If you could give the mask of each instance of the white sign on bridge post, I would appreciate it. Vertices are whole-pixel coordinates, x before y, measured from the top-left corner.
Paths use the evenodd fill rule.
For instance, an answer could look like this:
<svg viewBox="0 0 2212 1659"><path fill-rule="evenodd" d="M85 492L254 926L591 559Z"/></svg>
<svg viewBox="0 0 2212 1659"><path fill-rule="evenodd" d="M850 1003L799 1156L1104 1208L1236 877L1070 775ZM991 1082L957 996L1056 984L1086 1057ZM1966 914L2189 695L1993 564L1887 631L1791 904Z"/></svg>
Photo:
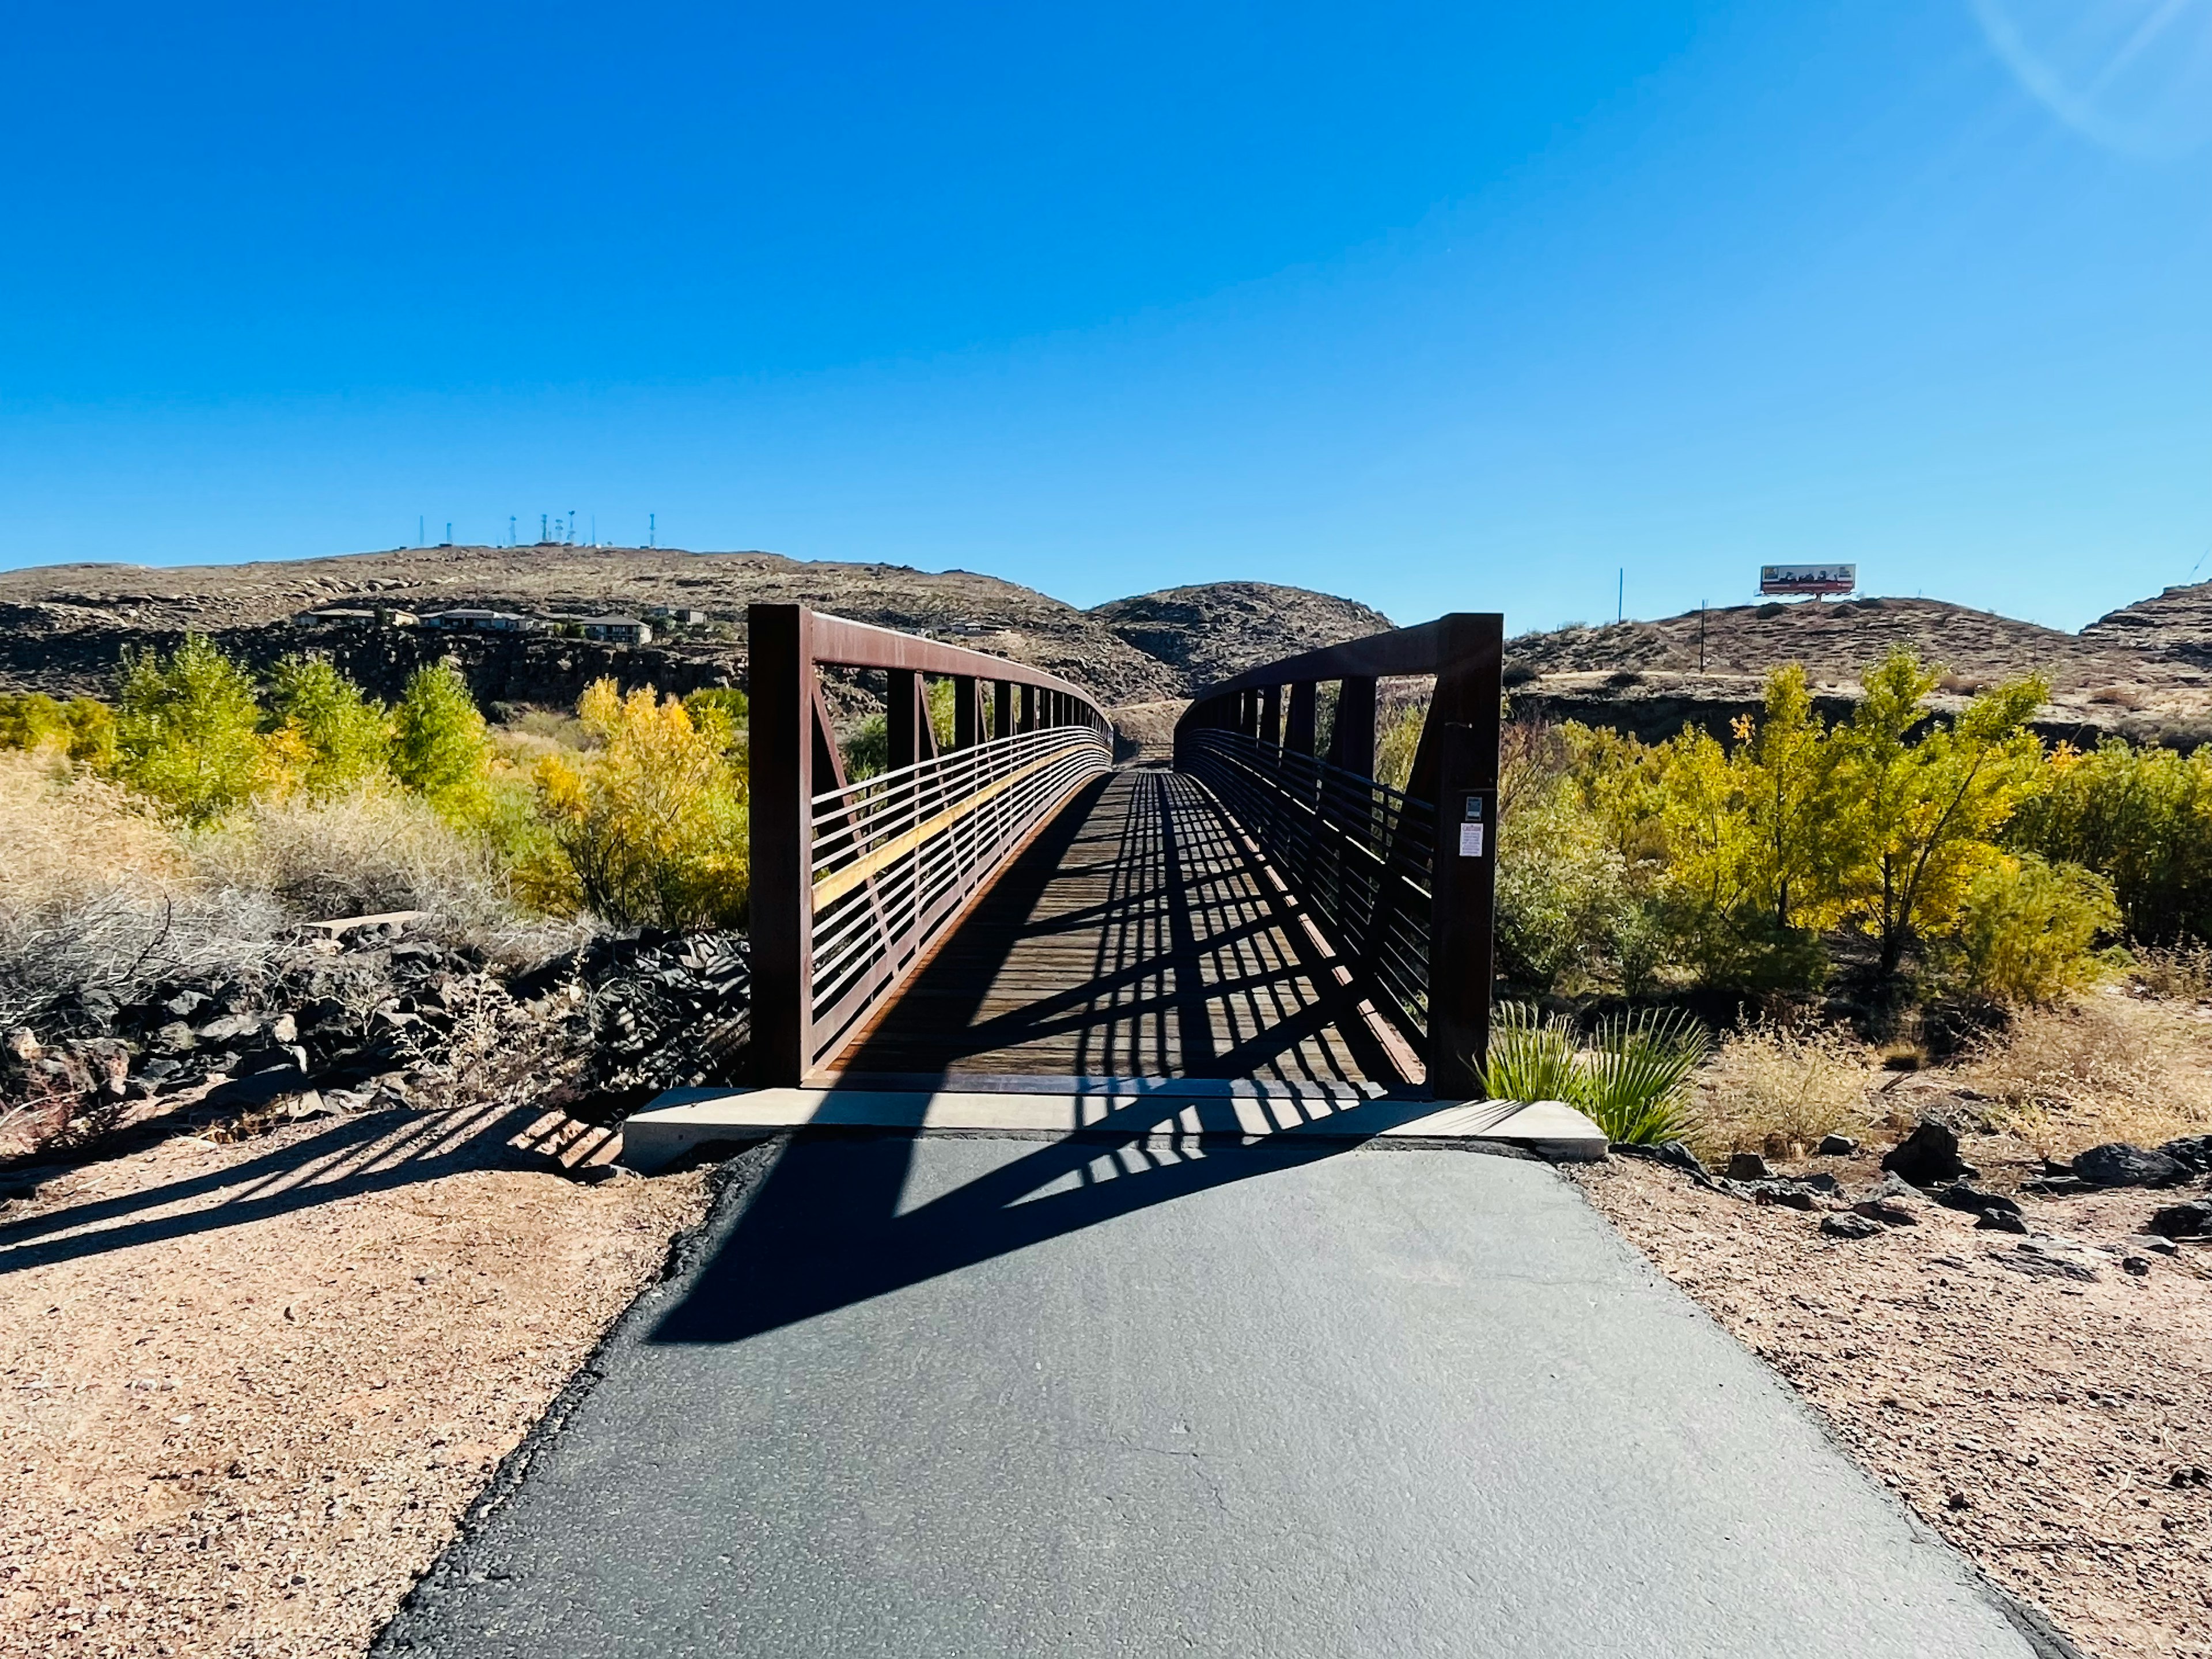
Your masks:
<svg viewBox="0 0 2212 1659"><path fill-rule="evenodd" d="M1792 564L1761 566L1759 592L1763 595L1794 594L1836 595L1852 593L1856 586L1856 564Z"/></svg>

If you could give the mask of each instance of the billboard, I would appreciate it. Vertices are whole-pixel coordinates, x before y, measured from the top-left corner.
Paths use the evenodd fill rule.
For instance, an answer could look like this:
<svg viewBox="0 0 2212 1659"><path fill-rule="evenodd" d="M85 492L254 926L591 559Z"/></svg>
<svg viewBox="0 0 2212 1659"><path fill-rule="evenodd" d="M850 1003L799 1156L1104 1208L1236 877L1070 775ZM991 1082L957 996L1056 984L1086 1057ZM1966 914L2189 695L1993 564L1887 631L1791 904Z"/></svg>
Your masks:
<svg viewBox="0 0 2212 1659"><path fill-rule="evenodd" d="M1799 564L1761 566L1759 590L1762 595L1792 594L1835 595L1850 593L1856 587L1856 564Z"/></svg>

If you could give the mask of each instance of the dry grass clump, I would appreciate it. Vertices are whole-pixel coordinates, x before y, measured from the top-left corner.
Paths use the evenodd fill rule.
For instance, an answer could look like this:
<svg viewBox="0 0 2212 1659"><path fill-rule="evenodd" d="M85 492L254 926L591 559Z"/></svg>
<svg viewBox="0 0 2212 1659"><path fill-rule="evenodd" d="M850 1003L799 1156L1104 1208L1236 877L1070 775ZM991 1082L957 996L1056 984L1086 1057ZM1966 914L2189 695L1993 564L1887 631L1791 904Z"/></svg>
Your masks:
<svg viewBox="0 0 2212 1659"><path fill-rule="evenodd" d="M1869 1093L1878 1076L1864 1046L1838 1027L1797 1027L1765 1020L1729 1036L1700 1076L1690 1145L1703 1157L1717 1159L1738 1150L1778 1158L1802 1157L1829 1133L1861 1134L1869 1123Z"/></svg>
<svg viewBox="0 0 2212 1659"><path fill-rule="evenodd" d="M210 892L197 884L171 835L113 786L75 772L49 754L0 753L0 1026L29 1023L57 1005L93 992L125 1001L166 979L258 962L282 919L272 902L256 896Z"/></svg>
<svg viewBox="0 0 2212 1659"><path fill-rule="evenodd" d="M258 799L225 827L194 840L191 860L200 878L215 886L268 894L295 913L314 920L410 909L435 912L462 922L504 920L513 908L505 876L495 854L483 839L458 832L421 798L371 786L343 795Z"/></svg>
<svg viewBox="0 0 2212 1659"><path fill-rule="evenodd" d="M2120 1139L2148 1146L2212 1127L2212 1030L2188 1006L2137 999L2108 991L2070 1006L2021 1012L2006 1032L1993 1036L1964 1067L1962 1079L1997 1103L1996 1121L2048 1157L2064 1158L2091 1146Z"/></svg>
<svg viewBox="0 0 2212 1659"><path fill-rule="evenodd" d="M2130 979L2152 996L2200 1001L2212 1000L2212 945L2189 943L2166 948L2144 948L2135 951Z"/></svg>

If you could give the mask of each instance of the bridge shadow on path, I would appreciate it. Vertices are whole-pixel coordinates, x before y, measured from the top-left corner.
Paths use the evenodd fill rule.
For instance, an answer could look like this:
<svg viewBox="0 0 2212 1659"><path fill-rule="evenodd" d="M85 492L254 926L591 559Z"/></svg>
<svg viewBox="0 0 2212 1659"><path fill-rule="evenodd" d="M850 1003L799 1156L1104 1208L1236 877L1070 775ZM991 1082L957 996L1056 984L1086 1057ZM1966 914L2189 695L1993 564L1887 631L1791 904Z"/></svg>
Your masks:
<svg viewBox="0 0 2212 1659"><path fill-rule="evenodd" d="M1306 1165L1351 1151L1403 1115L1397 1102L1270 1101L1273 1111L1304 1120L1257 1140L1243 1137L1227 1101L1165 1097L1133 1103L1085 1129L1049 1141L952 1190L901 1209L921 1142L912 1133L806 1132L750 1154L766 1167L726 1201L740 1207L687 1297L659 1321L650 1340L664 1344L738 1342L1137 1212L1220 1186ZM1194 1111L1201 1126L1195 1134L1181 1127Z"/></svg>
<svg viewBox="0 0 2212 1659"><path fill-rule="evenodd" d="M911 1079L969 1073L1095 1077L1246 1078L1288 1082L1411 1082L1363 1012L1361 992L1339 978L1339 959L1309 933L1219 805L1191 777L1155 769L1129 769L1091 784L1012 864L839 1064L846 1077Z"/></svg>

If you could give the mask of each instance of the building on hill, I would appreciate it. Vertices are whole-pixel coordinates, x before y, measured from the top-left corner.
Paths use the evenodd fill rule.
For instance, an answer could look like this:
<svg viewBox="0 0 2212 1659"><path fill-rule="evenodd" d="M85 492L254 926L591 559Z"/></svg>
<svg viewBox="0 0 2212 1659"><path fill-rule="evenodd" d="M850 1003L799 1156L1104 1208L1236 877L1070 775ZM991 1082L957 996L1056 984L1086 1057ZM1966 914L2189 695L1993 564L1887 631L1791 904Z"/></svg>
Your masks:
<svg viewBox="0 0 2212 1659"><path fill-rule="evenodd" d="M635 646L650 643L653 635L650 626L638 618L610 615L582 618L575 625L584 638L611 643Z"/></svg>
<svg viewBox="0 0 2212 1659"><path fill-rule="evenodd" d="M292 618L295 627L412 627L419 624L421 618L414 612L380 606L373 608L331 606L300 612Z"/></svg>
<svg viewBox="0 0 2212 1659"><path fill-rule="evenodd" d="M648 616L654 620L677 625L691 626L705 625L709 620L708 612L698 609L661 606L653 606L648 611Z"/></svg>
<svg viewBox="0 0 2212 1659"><path fill-rule="evenodd" d="M486 608L463 607L432 615L423 620L427 626L450 630L521 634L549 632L553 625L541 619Z"/></svg>

